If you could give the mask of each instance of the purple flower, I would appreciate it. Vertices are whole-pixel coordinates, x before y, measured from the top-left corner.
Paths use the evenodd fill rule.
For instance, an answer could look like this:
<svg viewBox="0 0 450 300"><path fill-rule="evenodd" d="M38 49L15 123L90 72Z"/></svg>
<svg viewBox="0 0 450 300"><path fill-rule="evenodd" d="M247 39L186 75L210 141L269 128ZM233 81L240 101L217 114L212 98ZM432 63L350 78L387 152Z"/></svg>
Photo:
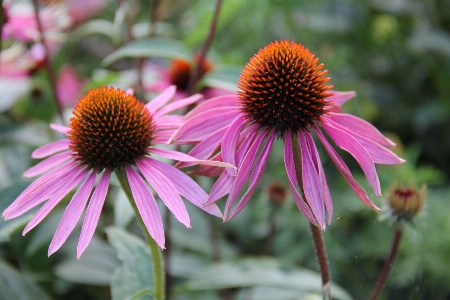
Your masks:
<svg viewBox="0 0 450 300"><path fill-rule="evenodd" d="M37 149L31 154L35 159L46 158L25 172L24 177L41 176L20 194L17 198L2 214L5 220L19 216L40 204L45 202L24 229L25 234L40 223L61 200L78 185L80 186L67 207L49 247L49 255L58 250L66 240L76 225L87 204L87 208L77 249L77 256L80 257L92 238L107 194L111 172L119 168L125 169L134 200L141 216L150 234L160 247L164 249L164 233L162 219L156 202L144 179L150 184L164 203L180 222L190 228L189 216L180 195L207 212L216 216L223 216L217 206L202 206L208 196L191 178L174 167L156 160L154 155L183 162L221 166L228 166L223 163L200 160L177 151L156 148L156 144L165 144L174 131L182 123L182 116L167 114L171 112L197 102L202 96L195 95L185 99L170 102L175 94L175 87L171 86L146 105L128 93L117 89L104 87L91 90L77 103L69 127L52 125L53 129L68 136L68 138L50 143Z"/></svg>
<svg viewBox="0 0 450 300"><path fill-rule="evenodd" d="M189 154L198 158L222 161L237 166L237 173L231 169L222 170L209 166L202 166L197 169L197 173L209 176L220 176L212 188L206 207L228 194L224 215L225 222L237 215L244 207L257 187L267 163L276 136L284 142L284 161L287 177L294 200L300 210L310 222L324 229L326 212L330 223L333 211L332 202L325 175L312 133L315 134L336 166L357 196L372 210L380 210L368 197L366 192L353 177L347 166L330 144L324 132L342 149L348 152L357 160L376 195L381 195L380 184L374 164L397 164L405 161L385 148L396 146L393 142L386 138L373 126L360 118L341 112L340 106L356 95L354 92L339 92L331 91L332 86L326 84L331 78L325 77L328 72L322 70L323 66L307 48L294 42L283 41L272 43L262 49L251 59L242 72L238 85L240 89L238 95L213 98L200 104L186 116L186 121L170 140L179 143L192 143L196 144ZM299 145L301 166L301 170L295 170L293 139ZM248 181L248 187L236 205L235 204ZM297 172L301 173L301 183L297 182ZM301 193L296 189L301 184Z"/></svg>

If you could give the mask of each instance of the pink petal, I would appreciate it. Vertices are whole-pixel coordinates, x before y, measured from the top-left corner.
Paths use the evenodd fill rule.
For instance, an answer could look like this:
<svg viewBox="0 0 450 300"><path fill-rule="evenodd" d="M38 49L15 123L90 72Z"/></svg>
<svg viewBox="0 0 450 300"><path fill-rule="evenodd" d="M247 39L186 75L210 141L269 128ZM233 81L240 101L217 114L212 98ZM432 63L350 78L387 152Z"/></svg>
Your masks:
<svg viewBox="0 0 450 300"><path fill-rule="evenodd" d="M240 113L239 111L234 109L222 108L218 108L209 111L198 115L184 123L175 133L169 142L175 141L176 143L180 143L194 141L202 141L214 132L224 127L228 127L230 124Z"/></svg>
<svg viewBox="0 0 450 300"><path fill-rule="evenodd" d="M139 169L150 184L170 211L174 214L177 219L187 227L190 227L190 222L188 213L184 204L180 196L171 182L166 176L157 169L152 167L152 165L145 163L146 159L138 160L137 163Z"/></svg>
<svg viewBox="0 0 450 300"><path fill-rule="evenodd" d="M276 134L275 130L269 134L268 139L262 150L260 155L256 160L256 164L251 175L248 189L243 196L230 216L228 220L234 217L244 208L246 204L250 199L254 192L260 180L267 163L274 141Z"/></svg>
<svg viewBox="0 0 450 300"><path fill-rule="evenodd" d="M215 182L212 188L209 196L207 201L203 204L206 207L212 206L211 205L222 197L230 193L230 191L231 191L235 181L235 177L230 175L228 172L222 172L222 173L219 177Z"/></svg>
<svg viewBox="0 0 450 300"><path fill-rule="evenodd" d="M70 129L69 127L60 125L58 124L51 123L50 126L50 128L62 134L67 135L68 135L68 133Z"/></svg>
<svg viewBox="0 0 450 300"><path fill-rule="evenodd" d="M357 96L356 92L352 91L342 92L334 91L330 91L332 94L333 95L325 99L329 100L327 101L332 101L336 103L340 106L341 106L346 102L351 99Z"/></svg>
<svg viewBox="0 0 450 300"><path fill-rule="evenodd" d="M331 125L326 118L326 121L321 123L323 127L330 136L339 147L344 150L350 153L357 161L361 167L369 183L372 187L374 191L377 196L381 195L381 190L379 181L372 157L356 139L346 132L338 128Z"/></svg>
<svg viewBox="0 0 450 300"><path fill-rule="evenodd" d="M189 201L207 212L218 217L223 217L219 209L216 205L211 205L207 207L204 207L204 204L208 198L208 196L198 184L191 178L187 175L176 168L158 161L151 158L145 158L138 162L138 166L140 169L139 163L143 164L147 164L151 168L153 168L159 171L165 175L167 179L171 181L177 192L184 197Z"/></svg>
<svg viewBox="0 0 450 300"><path fill-rule="evenodd" d="M163 106L173 98L175 94L176 90L176 86L169 86L161 93L160 94L145 105L148 110L153 114L160 108Z"/></svg>
<svg viewBox="0 0 450 300"><path fill-rule="evenodd" d="M226 108L226 110L237 110L237 97L234 93L234 95L230 95L222 96L206 100L198 105L191 111L186 115L186 119L191 119L199 114L201 114L209 111L213 109L222 108Z"/></svg>
<svg viewBox="0 0 450 300"><path fill-rule="evenodd" d="M315 131L317 135L324 147L331 159L357 196L361 199L361 201L365 204L370 208L378 212L380 210L369 198L366 192L353 177L350 171L344 162L337 153L328 142L319 129L315 127Z"/></svg>
<svg viewBox="0 0 450 300"><path fill-rule="evenodd" d="M49 256L58 250L64 243L68 237L75 227L83 211L90 196L92 190L95 183L96 176L96 172L92 172L86 179L70 201L58 226L49 247L48 256Z"/></svg>
<svg viewBox="0 0 450 300"><path fill-rule="evenodd" d="M46 157L65 150L69 150L70 148L69 149L70 140L66 139L62 139L64 140L58 140L50 143L46 145L40 147L36 149L32 152L31 157L37 159L44 158Z"/></svg>
<svg viewBox="0 0 450 300"><path fill-rule="evenodd" d="M371 156L374 162L378 164L388 164L386 165L404 163L405 161L397 156L392 152L380 145L366 138L357 136L355 137L358 141L366 150Z"/></svg>
<svg viewBox="0 0 450 300"><path fill-rule="evenodd" d="M140 215L148 231L151 236L162 249L164 249L164 244L165 240L162 219L156 202L152 194L149 190L143 179L129 166L127 166L126 169L128 179L134 200L138 209Z"/></svg>
<svg viewBox="0 0 450 300"><path fill-rule="evenodd" d="M110 173L108 171L104 171L101 176L100 180L92 195L87 208L86 214L84 219L80 236L77 248L77 258L79 259L87 247L94 233L97 226L101 211L105 201L108 190L110 177Z"/></svg>
<svg viewBox="0 0 450 300"><path fill-rule="evenodd" d="M343 126L348 130L354 133L367 138L385 147L395 147L395 143L390 140L383 135L378 129L368 122L355 116L349 114L339 113L330 113L329 118L333 121Z"/></svg>
<svg viewBox="0 0 450 300"><path fill-rule="evenodd" d="M76 174L80 170L78 166L73 166L73 164L67 164L46 174L31 184L28 188L24 190L14 202L2 213L5 220L13 218L18 216L31 209L51 197L53 193L60 188L62 183L68 180Z"/></svg>
<svg viewBox="0 0 450 300"><path fill-rule="evenodd" d="M156 120L155 121L155 125L156 123L157 130L162 130L173 129L175 130L179 128L184 121L184 117L177 115L164 115L166 116L162 116Z"/></svg>
<svg viewBox="0 0 450 300"><path fill-rule="evenodd" d="M302 172L302 181L304 194L305 198L317 220L321 229L325 229L325 217L324 198L323 191L320 178L318 172L313 163L310 150L306 142L304 132L298 134L301 150Z"/></svg>
<svg viewBox="0 0 450 300"><path fill-rule="evenodd" d="M235 166L237 165L235 158L237 142L240 135L241 131L245 124L245 120L240 116L231 123L227 130L227 131L223 137L222 143L222 147L221 152L222 150L223 161ZM227 171L231 176L235 175L232 169L227 169Z"/></svg>
<svg viewBox="0 0 450 300"><path fill-rule="evenodd" d="M25 171L24 176L28 178L40 175L50 170L71 158L72 156L72 152L70 151L66 151L54 155L45 159L32 167Z"/></svg>
<svg viewBox="0 0 450 300"><path fill-rule="evenodd" d="M165 115L171 112L181 108L186 107L202 99L204 97L200 94L196 94L194 95L189 97L181 100L175 101L171 103L160 109L153 114L154 118L157 119L161 116Z"/></svg>
<svg viewBox="0 0 450 300"><path fill-rule="evenodd" d="M304 216L313 224L318 224L317 220L313 214L310 208L302 198L296 188L297 184L297 178L292 149L292 140L291 133L287 133L284 138L285 145L284 152L284 158L286 171L292 194L295 202L297 206Z"/></svg>
<svg viewBox="0 0 450 300"><path fill-rule="evenodd" d="M38 211L30 221L24 229L23 234L24 235L40 223L50 212L69 192L75 188L87 174L87 170L82 170L77 174L67 179L67 181L62 181L64 184L58 188L57 192L51 196L51 197Z"/></svg>
<svg viewBox="0 0 450 300"><path fill-rule="evenodd" d="M229 213L233 205L247 181L252 168L255 161L256 155L258 151L261 146L265 136L264 134L260 133L256 138L246 154L245 154L244 158L240 164L238 168L235 184L231 191L227 200L224 212L224 221L229 220Z"/></svg>
<svg viewBox="0 0 450 300"><path fill-rule="evenodd" d="M231 168L235 169L235 167L227 163L222 162L218 161L204 160L200 160L188 155L181 152L171 150L156 148L152 148L151 152L154 154L167 158L179 161L188 162L193 162L193 163L220 167Z"/></svg>

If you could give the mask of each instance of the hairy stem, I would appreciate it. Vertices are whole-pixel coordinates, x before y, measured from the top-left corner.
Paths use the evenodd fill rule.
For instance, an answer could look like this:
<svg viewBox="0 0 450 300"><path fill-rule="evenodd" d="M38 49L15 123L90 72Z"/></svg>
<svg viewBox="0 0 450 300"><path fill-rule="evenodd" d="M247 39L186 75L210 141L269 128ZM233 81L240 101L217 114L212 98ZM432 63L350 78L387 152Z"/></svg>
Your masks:
<svg viewBox="0 0 450 300"><path fill-rule="evenodd" d="M115 172L122 188L124 191L133 209L137 219L140 225L144 235L147 243L150 250L153 266L154 288L154 295L156 300L165 300L165 276L163 260L161 251L155 240L151 237L139 212L133 197L129 184L126 173L124 168L119 168Z"/></svg>
<svg viewBox="0 0 450 300"><path fill-rule="evenodd" d="M316 257L318 262L322 280L323 299L327 300L331 299L331 277L329 267L328 259L323 237L322 230L315 225L310 222L310 230L312 235L315 252ZM292 135L292 141L294 161L296 172L297 181L304 196L302 181L301 152L298 138L294 135Z"/></svg>
<svg viewBox="0 0 450 300"><path fill-rule="evenodd" d="M62 122L64 122L63 112L62 109L61 104L58 97L56 89L56 81L54 73L50 62L49 55L49 50L45 39L45 35L39 13L39 9L38 0L32 0L33 4L35 16L38 28L39 33L39 42L43 45L45 53L44 58L44 64L51 89L56 104L57 110Z"/></svg>
<svg viewBox="0 0 450 300"><path fill-rule="evenodd" d="M403 228L397 227L395 231L391 248L389 255L385 262L381 273L373 290L372 294L370 298L372 300L376 300L383 289L384 286L390 271L393 265L398 252L401 240L403 233Z"/></svg>

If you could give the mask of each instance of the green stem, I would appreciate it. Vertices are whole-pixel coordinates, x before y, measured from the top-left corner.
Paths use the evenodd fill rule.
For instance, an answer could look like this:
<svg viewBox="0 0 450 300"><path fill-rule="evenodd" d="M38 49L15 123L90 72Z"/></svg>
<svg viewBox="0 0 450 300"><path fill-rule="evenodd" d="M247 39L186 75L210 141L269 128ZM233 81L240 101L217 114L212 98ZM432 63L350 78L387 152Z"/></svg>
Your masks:
<svg viewBox="0 0 450 300"><path fill-rule="evenodd" d="M165 300L165 275L163 262L162 253L159 247L155 241L150 235L145 225L137 207L134 200L124 168L120 168L115 170L115 172L122 188L124 191L132 207L140 225L148 245L150 249L153 265L154 285L155 291L154 289L155 299L158 300Z"/></svg>
<svg viewBox="0 0 450 300"><path fill-rule="evenodd" d="M313 240L315 250L315 254L318 262L322 280L323 300L331 300L331 278L326 250L322 232L315 224L310 223L310 228ZM292 135L292 144L293 152L297 181L304 196L305 194L303 190L302 179L302 175L301 152L298 138L294 135Z"/></svg>

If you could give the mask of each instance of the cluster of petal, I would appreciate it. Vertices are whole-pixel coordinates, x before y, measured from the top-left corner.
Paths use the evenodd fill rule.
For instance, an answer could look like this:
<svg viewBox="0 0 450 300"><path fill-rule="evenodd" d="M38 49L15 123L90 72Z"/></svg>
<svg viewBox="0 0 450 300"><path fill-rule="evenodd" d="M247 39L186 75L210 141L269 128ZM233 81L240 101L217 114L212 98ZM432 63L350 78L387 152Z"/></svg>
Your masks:
<svg viewBox="0 0 450 300"><path fill-rule="evenodd" d="M69 146L71 141L67 138L48 144L37 149L32 153L32 157L37 159L46 158L26 171L24 177L41 176L22 192L12 204L2 213L5 220L19 216L40 204L45 202L24 229L23 234L25 234L40 223L61 200L72 190L80 185L67 207L49 247L49 256L61 247L75 227L87 204L87 208L77 249L77 257L81 255L88 245L95 231L108 190L111 170L92 170L78 163L76 155ZM219 162L199 160L193 157L177 151L153 147L158 144L166 144L169 138L182 121L182 117L178 115L169 115L169 113L197 102L202 96L196 95L177 101L171 101L175 94L175 87L171 86L145 106L152 116L154 121L155 127L152 144L148 149L147 155L137 158L134 165L128 165L124 166L135 202L141 216L150 234L162 249L164 246L164 235L162 219L156 202L144 179L150 184L164 203L180 222L190 228L190 220L185 206L180 195L212 215L222 217L221 212L217 206L204 207L203 203L207 201L207 194L188 176L174 167L156 160L152 155L157 155L169 159L196 164L207 164L215 166L232 166ZM61 134L68 135L70 128L57 125L50 126Z"/></svg>
<svg viewBox="0 0 450 300"><path fill-rule="evenodd" d="M317 136L331 159L357 196L371 209L378 211L379 209L368 197L367 193L353 177L349 169L321 131L324 130L338 147L350 153L359 164L376 195L381 195L379 180L374 164L397 164L405 161L386 149L396 145L384 136L371 124L357 117L341 112L341 105L356 95L354 92L341 92L331 91L330 96L326 98L328 110L310 130L304 129L294 132L288 131L282 137L284 144L284 160L287 176L295 203L309 221L324 229L326 213L330 224L333 210L332 202L325 175L313 137L312 132ZM220 176L212 188L206 207L224 196L228 195L224 213L224 221L231 219L242 210L257 187L267 163L269 155L277 134L275 130L261 128L256 124L249 123L242 112L237 96L222 96L203 102L187 115L185 123L179 128L170 141L176 143L189 143L196 144L189 154L200 159L209 159L227 162L237 167L237 174L231 169L221 169L205 166L198 167L197 172L209 176ZM298 137L301 154L302 171L295 169L292 139ZM303 196L297 189L298 184L296 171L301 171ZM248 188L240 198L247 182Z"/></svg>

